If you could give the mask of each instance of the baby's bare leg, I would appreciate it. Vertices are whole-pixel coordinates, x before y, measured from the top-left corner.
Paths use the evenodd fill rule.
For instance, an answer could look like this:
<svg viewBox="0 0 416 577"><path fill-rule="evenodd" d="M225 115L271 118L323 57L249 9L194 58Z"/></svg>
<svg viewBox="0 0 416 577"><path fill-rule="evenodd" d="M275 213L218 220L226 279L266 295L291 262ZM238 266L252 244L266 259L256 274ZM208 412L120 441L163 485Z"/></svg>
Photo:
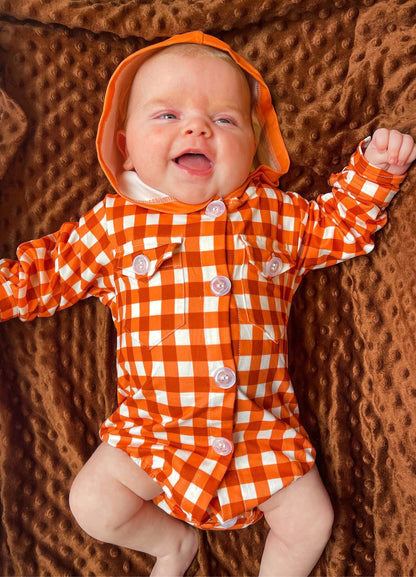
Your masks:
<svg viewBox="0 0 416 577"><path fill-rule="evenodd" d="M80 526L90 535L102 541L144 552L157 558L151 576L182 576L192 561L197 551L198 543L196 531L190 526L166 514L150 501L160 493L162 488L141 469L122 451L104 443L98 448L76 478L71 489L70 498L71 509Z"/></svg>
<svg viewBox="0 0 416 577"><path fill-rule="evenodd" d="M333 510L327 493L323 485L316 466L310 472L273 496L261 506L270 529L266 542L261 563L259 575L263 577L269 576L278 577L307 577L318 561L330 537L333 521Z"/></svg>

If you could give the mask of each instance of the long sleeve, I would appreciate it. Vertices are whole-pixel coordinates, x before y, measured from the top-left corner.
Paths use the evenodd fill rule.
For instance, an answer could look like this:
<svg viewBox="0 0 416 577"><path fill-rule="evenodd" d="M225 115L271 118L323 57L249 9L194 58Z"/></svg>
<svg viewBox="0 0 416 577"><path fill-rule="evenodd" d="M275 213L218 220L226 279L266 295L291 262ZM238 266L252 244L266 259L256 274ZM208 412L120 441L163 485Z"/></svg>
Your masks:
<svg viewBox="0 0 416 577"><path fill-rule="evenodd" d="M21 244L17 251L17 260L4 259L0 261L0 320L4 321L14 317L27 321L39 316L43 317L53 315L56 310L67 308L79 300L92 296L98 296L105 304L112 296L112 285L110 284L112 260L109 248L109 239L106 228L106 213L104 200L90 211L77 223L66 223L54 234L48 235L40 239Z"/></svg>
<svg viewBox="0 0 416 577"><path fill-rule="evenodd" d="M349 165L341 172L331 177L332 192L320 196L314 201L309 202L302 217L302 226L299 232L298 248L303 271L329 266L356 256L369 253L374 247L374 233L381 229L387 222L386 208L398 190L406 175L394 176L371 165L364 157L361 144L351 159Z"/></svg>

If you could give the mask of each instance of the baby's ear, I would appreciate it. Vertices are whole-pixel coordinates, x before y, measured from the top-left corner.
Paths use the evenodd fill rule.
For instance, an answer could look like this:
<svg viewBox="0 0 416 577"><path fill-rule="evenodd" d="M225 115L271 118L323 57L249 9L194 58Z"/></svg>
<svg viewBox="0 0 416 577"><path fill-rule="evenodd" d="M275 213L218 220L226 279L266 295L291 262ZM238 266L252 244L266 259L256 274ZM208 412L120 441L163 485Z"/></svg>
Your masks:
<svg viewBox="0 0 416 577"><path fill-rule="evenodd" d="M117 145L124 159L123 166L124 170L133 170L134 166L128 152L126 140L126 132L120 129L117 133Z"/></svg>
<svg viewBox="0 0 416 577"><path fill-rule="evenodd" d="M117 145L124 158L128 157L127 156L126 143L126 136L125 131L121 130L120 129L117 133Z"/></svg>

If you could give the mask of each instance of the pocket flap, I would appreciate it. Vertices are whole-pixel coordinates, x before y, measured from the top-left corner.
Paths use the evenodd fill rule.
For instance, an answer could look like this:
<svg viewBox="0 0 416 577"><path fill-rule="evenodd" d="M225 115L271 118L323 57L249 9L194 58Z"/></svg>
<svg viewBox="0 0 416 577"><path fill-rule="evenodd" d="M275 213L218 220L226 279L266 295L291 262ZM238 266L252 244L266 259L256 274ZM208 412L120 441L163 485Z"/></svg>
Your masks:
<svg viewBox="0 0 416 577"><path fill-rule="evenodd" d="M295 265L290 255L283 245L279 241L270 239L269 237L240 235L240 237L245 246L249 263L257 268L261 276L268 280L270 280L286 272Z"/></svg>
<svg viewBox="0 0 416 577"><path fill-rule="evenodd" d="M181 237L167 238L160 238L154 238L144 239L125 246L117 251L116 255L117 261L117 268L121 270L124 275L143 281L149 280L158 270L163 263L171 258L178 246L182 245L183 240Z"/></svg>

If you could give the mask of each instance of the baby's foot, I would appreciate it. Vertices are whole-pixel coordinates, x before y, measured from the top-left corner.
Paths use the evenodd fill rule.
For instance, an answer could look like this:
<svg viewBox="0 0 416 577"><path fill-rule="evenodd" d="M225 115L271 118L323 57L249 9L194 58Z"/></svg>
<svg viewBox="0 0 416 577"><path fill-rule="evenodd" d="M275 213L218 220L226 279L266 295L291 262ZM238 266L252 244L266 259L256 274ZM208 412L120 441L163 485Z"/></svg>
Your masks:
<svg viewBox="0 0 416 577"><path fill-rule="evenodd" d="M198 536L196 531L189 526L189 529L187 526L186 536L181 541L178 549L166 555L158 557L151 573L151 577L183 577L193 560L198 550Z"/></svg>

